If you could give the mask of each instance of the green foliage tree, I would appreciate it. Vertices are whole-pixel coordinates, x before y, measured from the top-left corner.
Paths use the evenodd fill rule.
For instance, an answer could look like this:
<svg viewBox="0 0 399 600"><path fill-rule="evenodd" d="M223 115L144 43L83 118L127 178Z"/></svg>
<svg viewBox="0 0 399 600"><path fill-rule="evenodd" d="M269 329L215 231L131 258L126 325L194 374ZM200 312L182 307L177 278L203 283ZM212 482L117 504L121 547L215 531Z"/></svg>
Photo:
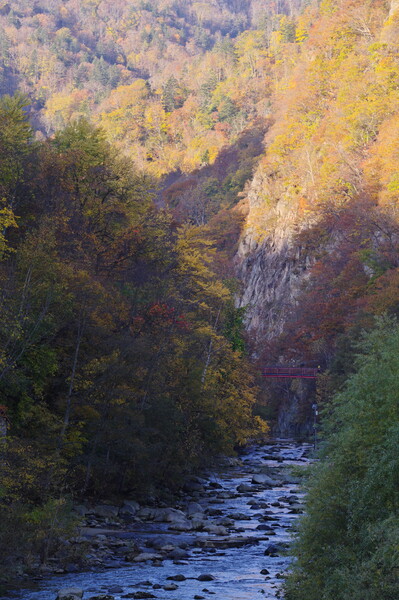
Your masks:
<svg viewBox="0 0 399 600"><path fill-rule="evenodd" d="M327 410L329 416L325 418L325 439L320 466L314 467L309 483L307 514L302 520L295 551L297 559L286 586L286 598L294 600L320 598L320 594L327 600L371 599L377 596L385 600L394 598L398 592L397 570L399 565L397 542L399 510L397 455L399 413L397 399L399 391L397 375L399 367L397 350L399 339L399 328L396 319L381 317L373 330L366 334L359 345L355 373L351 375L342 391L336 395Z"/></svg>
<svg viewBox="0 0 399 600"><path fill-rule="evenodd" d="M0 151L2 158L0 166L0 198L6 201L7 207L12 210L15 204L17 192L17 186L23 184L22 174L24 169L26 158L30 150L30 144L32 140L33 132L31 127L26 118L26 110L29 104L28 98L21 94L17 94L12 97L8 95L0 97Z"/></svg>

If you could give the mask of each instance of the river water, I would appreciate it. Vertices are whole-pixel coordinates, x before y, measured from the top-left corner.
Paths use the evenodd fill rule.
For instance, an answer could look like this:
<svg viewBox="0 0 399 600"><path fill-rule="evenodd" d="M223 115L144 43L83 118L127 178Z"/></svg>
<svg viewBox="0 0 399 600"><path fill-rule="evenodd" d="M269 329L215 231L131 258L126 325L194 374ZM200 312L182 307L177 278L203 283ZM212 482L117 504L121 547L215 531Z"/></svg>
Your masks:
<svg viewBox="0 0 399 600"><path fill-rule="evenodd" d="M149 561L121 567L49 577L38 583L37 587L12 592L5 598L16 600L55 600L59 588L76 587L84 589L84 600L100 594L111 593L114 599L152 597L162 600L184 600L214 597L218 600L254 600L262 598L269 600L278 598L282 575L288 568L290 560L284 547L289 542L292 525L300 513L303 497L298 481L292 474L292 467L306 466L311 449L310 444L300 444L284 440L277 440L272 443L251 447L240 458L207 475L205 481L183 501L195 501L201 505L208 521L227 528L227 535L214 534L201 531L178 532L170 530L167 523L137 522L131 524L130 533L135 536L144 552L154 552L153 545L154 537L162 538L176 546L182 545L188 553L184 560ZM273 480L261 485L252 483L253 476L260 473L266 474ZM211 581L201 581L197 578L206 574L212 575ZM167 578L178 576L176 583ZM172 583L173 590L163 589Z"/></svg>

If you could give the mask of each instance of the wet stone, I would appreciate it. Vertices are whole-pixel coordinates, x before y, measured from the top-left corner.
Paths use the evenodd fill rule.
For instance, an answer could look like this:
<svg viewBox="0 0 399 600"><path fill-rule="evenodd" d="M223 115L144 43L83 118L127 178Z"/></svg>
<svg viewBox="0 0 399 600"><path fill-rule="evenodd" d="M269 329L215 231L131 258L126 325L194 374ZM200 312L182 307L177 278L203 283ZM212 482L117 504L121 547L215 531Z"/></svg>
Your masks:
<svg viewBox="0 0 399 600"><path fill-rule="evenodd" d="M174 584L167 584L162 588L166 591L174 591L178 589L178 585Z"/></svg>
<svg viewBox="0 0 399 600"><path fill-rule="evenodd" d="M56 600L80 600L83 596L83 592L84 591L79 588L64 588L59 591Z"/></svg>
<svg viewBox="0 0 399 600"><path fill-rule="evenodd" d="M200 574L197 579L202 582L211 581L215 580L215 578L213 575L209 574Z"/></svg>
<svg viewBox="0 0 399 600"><path fill-rule="evenodd" d="M137 592L128 594L122 597L125 598L130 598L139 600L144 599L150 599L155 598L157 597L153 594L149 592L144 592Z"/></svg>
<svg viewBox="0 0 399 600"><path fill-rule="evenodd" d="M167 554L167 558L170 558L176 560L180 560L184 559L188 557L188 552L180 548L175 548L174 550Z"/></svg>
<svg viewBox="0 0 399 600"><path fill-rule="evenodd" d="M213 516L219 516L223 515L223 511L219 509L209 509L206 511L208 515L212 517Z"/></svg>
<svg viewBox="0 0 399 600"><path fill-rule="evenodd" d="M277 546L273 545L269 545L266 549L264 553L267 556L277 556L279 552L279 550Z"/></svg>
<svg viewBox="0 0 399 600"><path fill-rule="evenodd" d="M254 488L253 485L245 484L239 484L236 489L237 489L238 492L243 493L252 493Z"/></svg>

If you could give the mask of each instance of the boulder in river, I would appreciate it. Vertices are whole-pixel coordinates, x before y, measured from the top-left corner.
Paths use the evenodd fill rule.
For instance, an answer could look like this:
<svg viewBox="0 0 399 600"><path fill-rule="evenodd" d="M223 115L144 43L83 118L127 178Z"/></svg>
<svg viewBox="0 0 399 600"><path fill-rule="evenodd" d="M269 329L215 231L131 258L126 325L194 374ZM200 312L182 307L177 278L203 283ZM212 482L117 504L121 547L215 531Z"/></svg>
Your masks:
<svg viewBox="0 0 399 600"><path fill-rule="evenodd" d="M188 505L187 509L187 513L189 516L198 514L204 512L204 507L200 504L196 502L192 502Z"/></svg>
<svg viewBox="0 0 399 600"><path fill-rule="evenodd" d="M155 522L164 522L173 523L181 521L186 519L186 516L184 512L180 510L172 508L160 508L155 510L153 518Z"/></svg>
<svg viewBox="0 0 399 600"><path fill-rule="evenodd" d="M133 501L125 501L121 508L119 510L119 516L126 517L132 517L136 515L140 508L139 504L137 502Z"/></svg>
<svg viewBox="0 0 399 600"><path fill-rule="evenodd" d="M99 505L94 507L94 513L96 517L107 518L113 518L117 517L119 512L119 508L117 506L107 505Z"/></svg>
<svg viewBox="0 0 399 600"><path fill-rule="evenodd" d="M277 556L282 552L284 551L286 547L286 543L278 543L276 544L270 544L266 549L264 553L265 555L270 556Z"/></svg>
<svg viewBox="0 0 399 600"><path fill-rule="evenodd" d="M253 488L250 485L242 483L243 484L238 485L237 487L237 491L241 493L253 492Z"/></svg>
<svg viewBox="0 0 399 600"><path fill-rule="evenodd" d="M204 528L203 528L205 532L219 536L224 536L228 535L228 530L223 526L215 525L211 523L204 526Z"/></svg>
<svg viewBox="0 0 399 600"><path fill-rule="evenodd" d="M187 580L186 579L186 577L182 574L178 574L176 575L175 575L167 577L167 580L175 581L179 581L179 582Z"/></svg>
<svg viewBox="0 0 399 600"><path fill-rule="evenodd" d="M198 581L205 582L214 581L215 579L215 577L213 575L209 574L202 574L197 577Z"/></svg>
<svg viewBox="0 0 399 600"><path fill-rule="evenodd" d="M283 479L284 484L291 485L298 485L301 483L301 479L292 475L284 473L283 475L284 481Z"/></svg>
<svg viewBox="0 0 399 600"><path fill-rule="evenodd" d="M262 473L257 474L253 475L252 480L252 484L258 484L270 487L274 487L275 483L273 479L267 475Z"/></svg>
<svg viewBox="0 0 399 600"><path fill-rule="evenodd" d="M143 520L152 520L154 517L155 513L155 509L154 509L150 507L142 507L137 511L136 516Z"/></svg>
<svg viewBox="0 0 399 600"><path fill-rule="evenodd" d="M234 520L230 519L227 517L225 517L217 522L217 525L225 527L233 527L235 523L234 524Z"/></svg>
<svg viewBox="0 0 399 600"><path fill-rule="evenodd" d="M163 589L166 591L174 591L178 589L178 585L171 583L172 584L167 584L163 586Z"/></svg>
<svg viewBox="0 0 399 600"><path fill-rule="evenodd" d="M151 553L141 553L133 558L133 562L144 562L148 561L161 560L162 558L163 557L159 554Z"/></svg>
<svg viewBox="0 0 399 600"><path fill-rule="evenodd" d="M230 513L226 516L230 519L234 520L251 520L251 516L248 514L244 513L240 513L236 512L238 513Z"/></svg>
<svg viewBox="0 0 399 600"><path fill-rule="evenodd" d="M181 532L191 531L193 527L192 522L186 519L182 519L175 521L170 524L168 529L171 530Z"/></svg>
<svg viewBox="0 0 399 600"><path fill-rule="evenodd" d="M180 548L175 548L175 549L168 553L167 556L168 559L179 560L185 560L188 556L188 552Z"/></svg>
<svg viewBox="0 0 399 600"><path fill-rule="evenodd" d="M269 525L263 523L256 526L256 530L265 531L272 533L270 534L275 534L275 533L272 527Z"/></svg>
<svg viewBox="0 0 399 600"><path fill-rule="evenodd" d="M202 531L207 524L208 524L208 520L201 518L194 518L189 522L191 522L191 526L194 531Z"/></svg>
<svg viewBox="0 0 399 600"><path fill-rule="evenodd" d="M304 512L303 507L303 506L299 504L297 505L293 505L290 507L289 514L301 514Z"/></svg>
<svg viewBox="0 0 399 600"><path fill-rule="evenodd" d="M170 544L168 543L171 543L164 539L166 538L165 537L160 535L155 537L148 540L147 539L146 545L149 547L153 548L158 551L160 551L164 546Z"/></svg>
<svg viewBox="0 0 399 600"><path fill-rule="evenodd" d="M64 588L60 590L59 591L56 600L81 600L83 597L83 591L82 589L73 587L74 588Z"/></svg>
<svg viewBox="0 0 399 600"><path fill-rule="evenodd" d="M232 499L236 497L236 494L231 492L220 492L219 494L218 492L217 498L223 500L227 500Z"/></svg>

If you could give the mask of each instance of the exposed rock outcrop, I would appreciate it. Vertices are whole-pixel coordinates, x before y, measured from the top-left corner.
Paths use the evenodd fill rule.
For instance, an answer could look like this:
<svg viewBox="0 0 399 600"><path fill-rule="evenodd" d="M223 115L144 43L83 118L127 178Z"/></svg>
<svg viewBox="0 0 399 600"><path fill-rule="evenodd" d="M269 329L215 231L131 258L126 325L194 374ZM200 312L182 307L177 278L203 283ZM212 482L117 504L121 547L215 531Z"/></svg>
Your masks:
<svg viewBox="0 0 399 600"><path fill-rule="evenodd" d="M260 167L252 183L248 193L249 209L246 229L240 243L237 258L237 273L243 284L243 292L238 305L247 307L246 318L247 329L253 333L256 345L261 344L263 340L273 338L280 334L298 296L311 264L312 260L302 249L295 240L295 235L305 223L299 219L298 208L289 195L289 190L276 199L267 176Z"/></svg>
<svg viewBox="0 0 399 600"><path fill-rule="evenodd" d="M252 340L254 356L261 355L264 344L281 334L287 321L293 312L314 260L300 244L297 233L309 226L309 220L300 208L295 189L282 187L280 182L273 181L273 174L267 173L267 169L261 164L250 186L247 197L249 203L246 228L241 240L237 256L237 273L243 284L238 306L246 306L246 326ZM298 394L291 391L280 399L278 419L275 428L276 433L288 436L309 434L310 426L311 409L304 415L302 409L307 390L298 388ZM311 403L305 399L305 405Z"/></svg>

